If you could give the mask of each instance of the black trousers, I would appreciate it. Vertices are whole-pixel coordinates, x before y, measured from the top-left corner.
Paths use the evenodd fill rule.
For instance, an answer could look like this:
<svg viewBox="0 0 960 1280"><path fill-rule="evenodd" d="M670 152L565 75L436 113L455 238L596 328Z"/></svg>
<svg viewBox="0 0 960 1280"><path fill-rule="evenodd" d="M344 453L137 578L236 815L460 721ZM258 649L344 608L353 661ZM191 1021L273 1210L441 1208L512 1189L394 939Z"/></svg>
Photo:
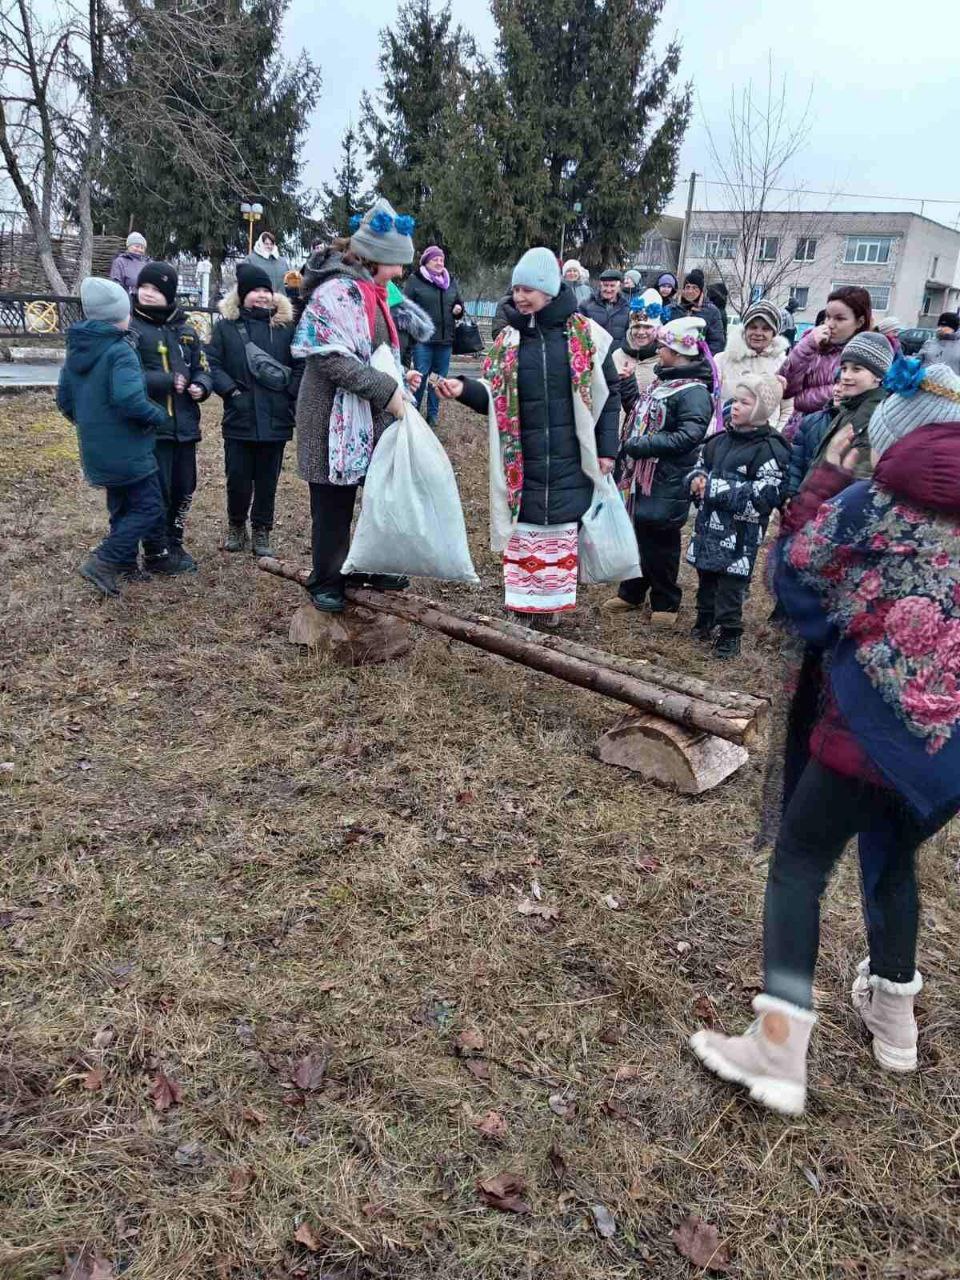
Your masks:
<svg viewBox="0 0 960 1280"><path fill-rule="evenodd" d="M184 442L160 438L155 445L155 454L158 465L158 475L165 511L165 522L161 533L144 542L144 551L147 556L161 556L171 547L182 546L186 518L189 512L197 484L196 441Z"/></svg>
<svg viewBox="0 0 960 1280"><path fill-rule="evenodd" d="M804 1008L811 1008L813 979L819 949L820 903L831 873L852 836L883 829L887 855L873 887L873 904L877 919L867 918L871 973L897 983L910 982L914 978L919 905L915 865L917 848L943 824L921 824L894 792L857 779L848 778L811 760L804 770L787 807L769 869L765 899L764 928L765 992Z"/></svg>
<svg viewBox="0 0 960 1280"><path fill-rule="evenodd" d="M678 584L681 553L681 527L663 527L635 522L635 531L638 544L641 576L621 582L618 593L621 598L635 605L643 604L649 590L651 607L654 612L678 612L683 592Z"/></svg>
<svg viewBox="0 0 960 1280"><path fill-rule="evenodd" d="M309 487L312 525L312 573L307 585L322 591L341 591L343 586L341 570L349 549L351 524L359 486L342 486L310 483Z"/></svg>
<svg viewBox="0 0 960 1280"><path fill-rule="evenodd" d="M743 630L743 607L749 581L723 573L698 570L699 585L696 600L698 614L726 631L741 634Z"/></svg>
<svg viewBox="0 0 960 1280"><path fill-rule="evenodd" d="M228 520L231 525L244 526L249 513L254 528L269 530L273 529L276 492L281 471L286 441L266 442L224 439L224 450Z"/></svg>

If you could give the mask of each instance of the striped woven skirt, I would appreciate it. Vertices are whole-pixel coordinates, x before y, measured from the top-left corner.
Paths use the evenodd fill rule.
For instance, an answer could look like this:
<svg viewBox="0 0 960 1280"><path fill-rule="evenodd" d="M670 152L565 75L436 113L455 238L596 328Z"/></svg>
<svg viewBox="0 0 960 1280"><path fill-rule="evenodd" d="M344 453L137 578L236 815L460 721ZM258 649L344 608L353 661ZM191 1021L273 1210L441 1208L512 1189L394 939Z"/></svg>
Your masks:
<svg viewBox="0 0 960 1280"><path fill-rule="evenodd" d="M518 523L504 553L505 607L513 612L535 614L575 610L578 569L578 524L573 522L556 526L546 526Z"/></svg>

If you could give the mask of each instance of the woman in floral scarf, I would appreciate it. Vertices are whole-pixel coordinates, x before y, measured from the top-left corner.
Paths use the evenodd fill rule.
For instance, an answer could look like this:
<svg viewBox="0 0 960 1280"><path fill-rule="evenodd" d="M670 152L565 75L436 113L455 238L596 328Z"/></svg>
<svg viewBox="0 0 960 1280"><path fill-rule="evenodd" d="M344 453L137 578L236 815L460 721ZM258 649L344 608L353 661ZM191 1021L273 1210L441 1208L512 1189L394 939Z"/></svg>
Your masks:
<svg viewBox="0 0 960 1280"><path fill-rule="evenodd" d="M859 966L852 992L853 1005L873 1039L874 1057L887 1071L906 1072L917 1069L917 1028L912 1005L923 984L915 965L919 907L915 863L919 846L953 817L960 807L960 379L943 364L924 370L918 360L897 360L886 384L895 393L875 411L868 429L875 468L872 480L856 481L857 448L851 427L839 432L784 516L785 534L774 551L777 599L805 642L825 652L821 707L810 738L810 759L787 805L768 876L765 906L765 991L753 1002L758 1018L746 1034L735 1038L700 1030L690 1041L696 1055L720 1077L748 1086L752 1097L778 1111L796 1115L804 1109L808 1043L813 1025L812 986L819 942L820 901L831 873L853 835L884 829L889 854L873 893L878 918L866 917L871 954Z"/></svg>
<svg viewBox="0 0 960 1280"><path fill-rule="evenodd" d="M491 447L490 472L491 546L504 555L506 606L510 612L538 617L547 625L556 625L561 613L575 608L578 564L578 523L591 504L595 482L612 471L617 448L620 405L617 371L610 351L612 340L602 328L578 313L574 292L561 278L558 261L548 248L529 249L513 270L511 303L506 304L507 327L499 333L485 360L483 380L442 378L437 387L443 398L459 398L474 411L488 415Z"/></svg>

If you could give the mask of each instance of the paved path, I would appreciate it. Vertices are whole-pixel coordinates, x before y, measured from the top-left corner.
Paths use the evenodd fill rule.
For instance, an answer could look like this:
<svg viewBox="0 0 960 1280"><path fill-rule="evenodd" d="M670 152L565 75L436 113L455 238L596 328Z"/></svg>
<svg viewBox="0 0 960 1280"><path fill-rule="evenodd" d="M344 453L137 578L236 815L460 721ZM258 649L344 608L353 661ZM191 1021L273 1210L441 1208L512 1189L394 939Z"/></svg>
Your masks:
<svg viewBox="0 0 960 1280"><path fill-rule="evenodd" d="M24 364L0 362L0 393L50 388L56 386L62 368L62 364L50 363Z"/></svg>

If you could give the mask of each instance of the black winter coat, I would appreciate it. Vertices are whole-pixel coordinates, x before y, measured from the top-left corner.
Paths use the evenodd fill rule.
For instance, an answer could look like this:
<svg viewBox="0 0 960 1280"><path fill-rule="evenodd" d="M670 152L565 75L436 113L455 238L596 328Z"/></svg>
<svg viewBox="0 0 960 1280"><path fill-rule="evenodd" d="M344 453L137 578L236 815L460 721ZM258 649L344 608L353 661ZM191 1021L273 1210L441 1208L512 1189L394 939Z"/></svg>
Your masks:
<svg viewBox="0 0 960 1280"><path fill-rule="evenodd" d="M703 475L708 482L685 558L699 570L749 580L772 512L781 506L785 496L791 447L775 429L765 425L751 430L741 430L731 426L711 438L703 448L700 464L692 476Z"/></svg>
<svg viewBox="0 0 960 1280"><path fill-rule="evenodd" d="M582 470L579 444L576 434L570 366L565 325L577 308L574 292L564 283L558 296L534 317L521 315L510 303L505 308L507 322L520 333L517 373L524 480L519 520L536 525L556 525L577 521L590 506L594 484ZM610 353L602 367L610 393L595 427L598 456L615 458L618 446L620 404L618 375ZM464 380L463 403L480 413L487 413L488 395L481 382L468 378Z"/></svg>
<svg viewBox="0 0 960 1280"><path fill-rule="evenodd" d="M426 279L418 270L409 277L404 288L405 295L422 308L434 325L434 334L429 340L430 345L451 345L454 340L454 331L457 318L461 318L465 310L460 294L458 282L451 275L449 287L445 290ZM454 317L453 310L458 305L461 309L460 317Z"/></svg>
<svg viewBox="0 0 960 1280"><path fill-rule="evenodd" d="M691 501L686 478L697 461L699 448L705 437L713 417L714 408L709 389L712 385L712 373L706 361L701 359L687 364L657 370L658 385L665 389L677 379L697 378L700 385L687 386L670 394L655 395L650 411L662 416L662 425L648 434L628 439L623 450L633 459L659 458L649 495L636 493L634 497L634 518L636 523L673 527L683 526L688 516Z"/></svg>
<svg viewBox="0 0 960 1280"><path fill-rule="evenodd" d="M723 322L720 311L712 302L704 301L700 306L692 307L681 301L670 305L670 320L694 316L704 320L706 328L703 336L712 354L716 354L725 349L726 340Z"/></svg>
<svg viewBox="0 0 960 1280"><path fill-rule="evenodd" d="M612 303L606 303L597 295L592 296L589 300L580 305L579 311L603 327L613 337L615 346L621 345L625 341L630 315L629 302L622 294Z"/></svg>
<svg viewBox="0 0 960 1280"><path fill-rule="evenodd" d="M134 303L129 331L135 336L137 351L143 370L149 398L166 410L166 422L156 430L157 439L170 439L182 442L195 442L201 440L199 404L210 396L212 383L205 354L199 337L180 308L147 310ZM173 389L176 374L184 374L187 385L193 383L201 387L204 393L201 401L194 401L186 391L178 392Z"/></svg>
<svg viewBox="0 0 960 1280"><path fill-rule="evenodd" d="M264 309L240 309L238 294L233 289L219 305L223 318L216 324L211 341L206 348L214 391L223 399L222 435L226 439L265 443L288 441L293 436L295 407L304 362L291 356L290 348L294 333L292 304L284 294L275 293L273 314ZM248 369L244 342L237 323L242 322L252 343L292 370L291 383L285 391L272 391L255 380Z"/></svg>

